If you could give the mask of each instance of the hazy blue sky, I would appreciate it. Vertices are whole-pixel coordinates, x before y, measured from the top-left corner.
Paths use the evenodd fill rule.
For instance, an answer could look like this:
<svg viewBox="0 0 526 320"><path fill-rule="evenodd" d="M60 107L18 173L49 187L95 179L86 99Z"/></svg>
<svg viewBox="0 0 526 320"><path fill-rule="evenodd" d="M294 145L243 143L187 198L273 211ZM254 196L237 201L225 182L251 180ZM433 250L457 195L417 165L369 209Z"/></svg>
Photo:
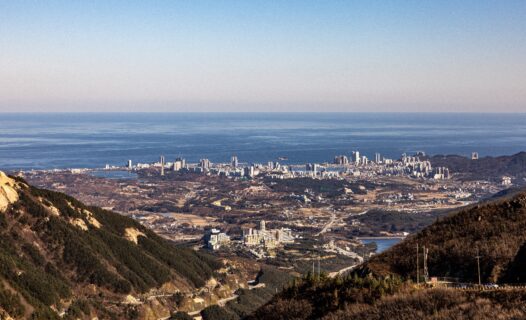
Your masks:
<svg viewBox="0 0 526 320"><path fill-rule="evenodd" d="M330 1L240 0L137 1L81 0L49 1L0 0L0 111L519 111L526 112L526 1L486 0Z"/></svg>

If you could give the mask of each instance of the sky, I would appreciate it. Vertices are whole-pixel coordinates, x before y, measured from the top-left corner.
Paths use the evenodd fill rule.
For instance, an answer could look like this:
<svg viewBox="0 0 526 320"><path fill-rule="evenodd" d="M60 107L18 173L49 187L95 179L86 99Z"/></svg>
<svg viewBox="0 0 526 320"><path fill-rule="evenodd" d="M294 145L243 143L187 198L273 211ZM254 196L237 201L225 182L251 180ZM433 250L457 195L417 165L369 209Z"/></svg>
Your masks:
<svg viewBox="0 0 526 320"><path fill-rule="evenodd" d="M214 0L118 1L114 0L16 1L0 0L0 112L154 112L210 112L267 111L314 112L526 112L526 1L498 0L456 0L356 1Z"/></svg>

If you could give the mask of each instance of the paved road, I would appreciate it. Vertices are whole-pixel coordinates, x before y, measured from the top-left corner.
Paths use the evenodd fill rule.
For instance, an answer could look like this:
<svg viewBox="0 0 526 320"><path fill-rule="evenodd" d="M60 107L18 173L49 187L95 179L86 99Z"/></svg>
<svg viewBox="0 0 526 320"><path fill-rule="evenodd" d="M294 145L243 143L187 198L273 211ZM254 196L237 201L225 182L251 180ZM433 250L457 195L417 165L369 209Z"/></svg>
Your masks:
<svg viewBox="0 0 526 320"><path fill-rule="evenodd" d="M238 295L233 295L233 296L219 300L218 299L217 305L222 306L220 307L224 307L225 306L227 302L234 300L238 298Z"/></svg>
<svg viewBox="0 0 526 320"><path fill-rule="evenodd" d="M358 266L358 264L356 265L349 266L339 270L339 271L332 272L328 274L329 279L330 278L334 278L339 275L341 275L349 271L350 271L357 266Z"/></svg>
<svg viewBox="0 0 526 320"><path fill-rule="evenodd" d="M331 213L331 217L329 221L323 228L320 232L315 235L318 236L326 232L334 223L336 219L336 215L334 211Z"/></svg>

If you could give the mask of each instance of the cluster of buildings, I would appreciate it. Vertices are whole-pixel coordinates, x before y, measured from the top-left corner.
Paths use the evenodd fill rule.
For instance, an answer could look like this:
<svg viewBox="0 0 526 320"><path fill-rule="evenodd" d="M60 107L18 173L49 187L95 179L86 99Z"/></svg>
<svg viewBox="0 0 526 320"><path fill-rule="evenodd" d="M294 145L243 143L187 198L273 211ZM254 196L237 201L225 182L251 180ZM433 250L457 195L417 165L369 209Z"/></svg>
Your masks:
<svg viewBox="0 0 526 320"><path fill-rule="evenodd" d="M333 164L353 168L350 172L355 176L361 176L362 172L378 175L408 175L417 178L431 178L436 180L449 179L450 175L449 169L445 167L433 168L430 161L426 160L421 160L420 157L425 157L425 152L417 152L414 156L410 156L403 154L400 160L395 160L383 157L379 153L375 153L375 158L374 163L364 156L360 156L359 151L353 151L351 159L344 155L339 155L334 158Z"/></svg>
<svg viewBox="0 0 526 320"><path fill-rule="evenodd" d="M347 156L343 155L338 155L334 157L333 163L337 165L345 165L349 164L349 160Z"/></svg>
<svg viewBox="0 0 526 320"><path fill-rule="evenodd" d="M294 243L294 238L290 229L286 228L276 229L271 229L267 230L264 219L260 222L260 226L259 230L251 228L243 230L243 235L242 239L244 245L250 247L257 246L261 246L268 249L277 247L279 245L285 243Z"/></svg>
<svg viewBox="0 0 526 320"><path fill-rule="evenodd" d="M187 169L188 167L185 159L180 157L176 158L174 162L165 162L165 156L161 155L158 162L150 163L138 163L134 166L132 160L128 160L126 164L126 169L130 170L137 169L159 168L161 170L161 174L164 176L165 170L169 170L178 171L182 169ZM106 165L106 169L111 169L110 165Z"/></svg>
<svg viewBox="0 0 526 320"><path fill-rule="evenodd" d="M450 173L448 168L444 167L437 167L436 169L435 167L435 172L433 176L434 179L436 180L440 180L449 179L450 177Z"/></svg>
<svg viewBox="0 0 526 320"><path fill-rule="evenodd" d="M408 156L405 154L403 154L402 159L402 164L409 169L410 176L421 178L432 178L436 180L442 180L450 178L450 173L448 167L438 167L433 169L430 161L426 160L422 160L417 156ZM421 153L419 154L426 155Z"/></svg>
<svg viewBox="0 0 526 320"><path fill-rule="evenodd" d="M297 165L282 165L278 162L270 161L265 165L261 164L241 164L237 156L233 155L228 163L212 163L208 158L200 159L198 163L188 164L184 158L176 158L174 162L165 162L164 156L160 156L160 161L150 164L139 163L133 167L131 159L127 161L126 169L160 168L160 172L163 176L166 170L178 171L185 170L192 172L234 177L254 178L260 174L272 178L287 179L291 178L306 177L325 179L340 178L347 176L362 177L380 175L403 175L418 178L425 178L438 180L449 179L451 175L449 169L445 167L433 168L429 160L421 160L420 156L425 157L425 153L419 152L412 156L403 154L399 161L383 157L380 153L375 153L373 162L367 156L361 155L359 151L353 151L351 156L341 155L334 156L333 164L306 163L304 167ZM472 159L478 159L478 153L472 153Z"/></svg>
<svg viewBox="0 0 526 320"><path fill-rule="evenodd" d="M350 158L345 155L339 155L334 157L333 164L340 165L346 165L353 164L356 166L368 166L371 162L366 155L360 155L360 151L353 151ZM389 164L394 163L392 159L382 157L380 153L375 153L375 157L374 164Z"/></svg>
<svg viewBox="0 0 526 320"><path fill-rule="evenodd" d="M264 219L260 223L259 229L248 228L243 230L241 241L237 242L251 252L255 252L257 256L261 255L254 249L263 249L267 250L274 249L286 243L294 243L294 237L291 230L287 228L273 229L267 229ZM228 246L233 242L227 234L217 229L210 229L205 235L206 247L212 250L217 250L223 247Z"/></svg>
<svg viewBox="0 0 526 320"><path fill-rule="evenodd" d="M433 171L430 161L421 161L418 156L408 156L403 153L401 161L404 167L408 169L411 176L416 177L427 177L431 175Z"/></svg>

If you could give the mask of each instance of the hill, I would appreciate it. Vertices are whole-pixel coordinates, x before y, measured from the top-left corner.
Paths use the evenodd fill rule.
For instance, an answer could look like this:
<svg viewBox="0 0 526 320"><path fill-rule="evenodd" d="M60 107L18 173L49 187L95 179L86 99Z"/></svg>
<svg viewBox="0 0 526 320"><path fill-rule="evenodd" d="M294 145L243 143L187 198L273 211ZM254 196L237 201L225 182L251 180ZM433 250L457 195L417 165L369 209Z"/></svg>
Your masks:
<svg viewBox="0 0 526 320"><path fill-rule="evenodd" d="M516 154L508 156L489 157L485 157L474 160L463 156L455 155L437 155L427 158L434 167L447 167L453 172L464 178L471 180L485 180L500 181L503 176L507 176L516 177L514 183L523 185L524 181L522 178L526 177L526 152L521 152Z"/></svg>
<svg viewBox="0 0 526 320"><path fill-rule="evenodd" d="M204 285L221 264L210 257L186 248L177 247L131 219L110 211L88 206L64 194L31 187L21 178L10 178L0 171L0 319L9 316L17 318L52 319L59 318L59 314L66 319L94 317L105 318L132 318L138 316L137 310L131 307L136 301L135 297L156 288L169 288L174 292L187 292Z"/></svg>
<svg viewBox="0 0 526 320"><path fill-rule="evenodd" d="M464 282L478 282L477 261L476 255L480 256L481 277L483 282L497 282L510 284L526 282L526 274L524 267L526 260L526 192L514 192L504 198L488 201L458 210L430 225L417 234L379 255L374 257L351 274L333 279L309 275L297 280L271 301L253 314L253 319L431 319L526 319L526 289L505 289L489 291L471 290L436 289L423 286L415 286L416 270L416 245L429 247L429 275L439 277L455 277ZM422 255L419 262L422 266Z"/></svg>
<svg viewBox="0 0 526 320"><path fill-rule="evenodd" d="M503 319L524 319L526 315L526 291L522 290L482 291L468 291L445 289L431 289L417 288L410 283L402 281L395 277L381 279L374 277L359 277L355 274L343 278L331 279L323 277L319 278L309 276L291 285L278 295L269 303L259 309L247 319L252 320L344 320L348 319L375 320L391 319L396 320L412 320L429 319L438 320L461 319L478 319L482 320Z"/></svg>
<svg viewBox="0 0 526 320"><path fill-rule="evenodd" d="M428 267L430 276L458 278L463 281L474 282L478 277L476 255L480 256L481 277L483 282L503 282L513 276L509 274L513 262L526 240L526 192L520 192L499 200L495 200L461 209L439 220L419 233L369 261L364 268L378 275L396 274L406 278L416 279L416 245L419 244L420 248L424 246L429 249Z"/></svg>

